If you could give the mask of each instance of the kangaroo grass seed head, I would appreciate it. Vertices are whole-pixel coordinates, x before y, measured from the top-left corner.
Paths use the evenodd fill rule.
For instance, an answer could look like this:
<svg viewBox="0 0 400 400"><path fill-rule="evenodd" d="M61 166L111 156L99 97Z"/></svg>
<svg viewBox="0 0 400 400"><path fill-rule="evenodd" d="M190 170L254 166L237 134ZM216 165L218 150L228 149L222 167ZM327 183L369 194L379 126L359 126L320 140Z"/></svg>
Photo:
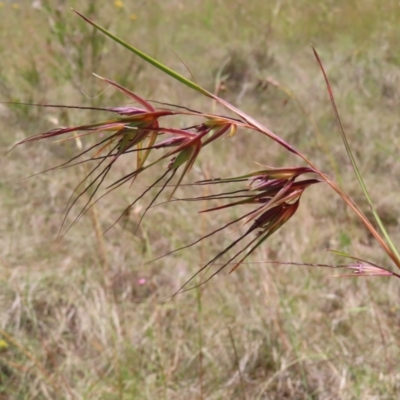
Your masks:
<svg viewBox="0 0 400 400"><path fill-rule="evenodd" d="M335 276L342 277L360 277L383 276L393 276L400 277L399 275L391 271L379 266L369 264L362 262L356 262L356 263L345 266L345 268L351 270L351 273L347 274L341 274Z"/></svg>
<svg viewBox="0 0 400 400"><path fill-rule="evenodd" d="M86 187L78 193L68 209L67 214L77 199L90 189L92 193L77 219L90 208L95 194L117 160L123 156L128 156L132 153L137 153L137 168L108 186L106 194L129 181L134 181L138 175L164 160L169 159L166 172L135 199L124 211L116 222L157 184L166 178L167 180L149 204L141 218L139 224L147 212L174 177L178 169L183 169L169 197L170 201L186 174L191 169L204 146L210 144L229 131L229 137L236 132L238 126L246 127L246 123L226 117L200 113L196 111L178 111L155 109L144 99L124 88L107 80L123 92L140 103L144 108L128 107L115 107L103 109L122 115L120 118L84 125L55 129L22 141L20 144L35 140L47 139L73 132L83 132L78 136L96 135L100 132L108 133L108 137L98 142L61 166L65 166L87 154L89 158L79 162L97 161L98 165L92 169L78 187L87 181ZM254 237L229 262L246 252L230 271L235 269L270 236L284 225L295 213L298 208L301 196L306 188L321 181L315 178L303 179L308 175L318 173L311 167L298 167L280 168L266 167L242 176L206 180L195 183L199 185L232 183L237 184L244 183L241 189L231 192L221 192L207 197L209 201L228 199L230 203L213 207L202 211L207 212L243 205L248 205L256 208L241 217L228 223L223 227L200 239L201 240L239 221L249 226L246 232L206 265L212 264L249 235L254 232ZM200 124L180 129L163 124L166 117L179 114L183 116L189 115L204 118ZM153 162L146 163L150 151L163 150L167 151ZM197 201L205 198L201 197L180 199L184 201ZM104 163L103 169L96 175L96 171ZM89 153L96 152L90 157Z"/></svg>
<svg viewBox="0 0 400 400"><path fill-rule="evenodd" d="M223 226L184 248L189 247L239 222L245 225L250 224L249 228L241 236L220 252L187 281L176 294L192 289L197 286L186 288L193 278L216 263L221 258L235 247L243 243L242 248L238 251L226 262L218 265L217 271L213 272L210 277L204 280L201 284L205 283L229 265L233 264L230 273L235 270L260 246L274 233L282 227L295 213L299 206L301 196L308 187L322 181L315 179L295 180L305 174L315 174L314 170L310 168L296 167L276 169L271 168L261 171L257 171L240 177L212 179L196 182L200 185L214 185L241 182L247 184L243 189L231 192L224 192L204 197L205 196L185 200L199 201L206 199L210 201L237 198L233 194L240 193L238 201L230 202L224 205L210 208L201 212L209 212L242 205L248 205L256 208ZM250 235L254 236L249 239Z"/></svg>
<svg viewBox="0 0 400 400"><path fill-rule="evenodd" d="M184 106L156 108L148 101L126 88L106 78L96 76L122 93L138 106L99 108L51 105L38 105L44 107L60 107L95 110L99 112L118 114L113 118L77 126L56 128L23 140L19 144L69 135L65 140L72 140L91 135L97 141L65 163L54 168L63 168L84 163L94 165L76 188L68 204L65 218L80 197L87 193L88 199L72 225L101 198L128 182L133 183L138 176L158 167L162 171L154 183L140 193L136 192L134 201L128 206L117 221L153 188L160 184L160 188L141 216L138 226L148 211L167 187L172 186L168 201L207 201L214 204L201 212L205 213L235 207L247 208L245 213L192 243L177 250L183 250L236 224L248 227L240 236L221 251L188 280L178 292L182 291L193 278L238 246L243 246L201 284L205 283L228 265L233 264L232 272L274 233L282 227L297 212L303 192L312 185L322 182L327 183L356 214L396 266L400 268L400 256L384 227L369 196L354 158L341 122L327 74L315 49L314 53L321 68L335 115L338 122L345 147L358 179L382 233L378 232L359 207L339 186L320 170L305 156L279 136L239 109L185 77L115 36L83 15L75 11L80 17L107 36L161 71L234 113L235 118L196 111ZM230 137L237 133L238 128L249 130L280 145L282 149L301 159L308 166L281 168L267 167L244 175L228 178L216 178L199 181L192 185L236 185L235 189L205 196L172 199L174 195L206 146L225 136ZM136 168L106 187L103 195L95 199L96 194L119 159L136 156ZM368 262L357 262L344 267L353 272L342 276L400 276L385 269ZM199 122L184 128L173 126L171 116L198 118ZM362 260L349 256L355 260Z"/></svg>

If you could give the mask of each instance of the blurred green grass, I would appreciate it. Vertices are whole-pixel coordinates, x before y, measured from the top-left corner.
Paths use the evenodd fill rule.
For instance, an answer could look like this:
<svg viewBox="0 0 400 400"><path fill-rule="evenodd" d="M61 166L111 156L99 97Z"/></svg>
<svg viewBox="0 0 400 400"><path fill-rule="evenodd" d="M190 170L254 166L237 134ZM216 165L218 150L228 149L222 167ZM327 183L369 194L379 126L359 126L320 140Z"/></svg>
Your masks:
<svg viewBox="0 0 400 400"><path fill-rule="evenodd" d="M223 213L192 223L200 207L177 203L152 209L136 235L134 229L146 202L141 202L131 215L104 237L107 261L103 261L91 218L83 218L59 243L55 240L69 196L85 172L79 168L54 171L25 180L20 179L67 160L76 150L73 145L41 143L17 148L0 160L3 175L0 184L1 219L0 292L2 338L9 346L0 348L0 393L4 399L198 399L242 399L242 385L236 364L240 365L246 399L393 399L399 391L400 379L398 372L400 313L397 282L384 279L358 280L332 277L331 271L257 263L244 265L232 275L218 275L199 292L193 291L166 301L187 278L231 240L231 235L219 237L146 266L144 262L192 241L223 224L231 215ZM92 72L108 77L147 97L207 111L215 106L162 75L97 34L70 11L70 6L92 17L132 44L188 75L176 52L199 82L212 91L219 71L225 78L221 94L304 151L324 171L339 178L351 196L363 203L362 195L345 154L320 72L311 52L310 44L317 46L332 82L339 110L368 187L396 243L398 238L399 180L398 148L400 60L397 49L400 21L400 5L394 1L298 1L254 2L224 1L112 2L102 6L90 1L42 1L37 9L29 2L2 2L0 36L0 100L105 106L125 105L127 100L92 77ZM304 199L298 213L250 261L338 262L325 248L339 248L384 265L391 265L361 225L326 187L314 188ZM192 180L243 173L254 169L254 161L274 166L292 165L295 161L270 142L241 131L234 138L218 143L203 154L190 176ZM0 105L0 144L4 153L15 141L57 125L76 124L96 118L92 112ZM135 185L105 199L97 206L98 219L104 231L135 197ZM303 107L304 111L279 88L268 83L271 78L290 90ZM116 172L130 171L129 162ZM152 181L148 181L136 182L140 188ZM231 328L238 360L229 333ZM322 135L317 135L312 118Z"/></svg>

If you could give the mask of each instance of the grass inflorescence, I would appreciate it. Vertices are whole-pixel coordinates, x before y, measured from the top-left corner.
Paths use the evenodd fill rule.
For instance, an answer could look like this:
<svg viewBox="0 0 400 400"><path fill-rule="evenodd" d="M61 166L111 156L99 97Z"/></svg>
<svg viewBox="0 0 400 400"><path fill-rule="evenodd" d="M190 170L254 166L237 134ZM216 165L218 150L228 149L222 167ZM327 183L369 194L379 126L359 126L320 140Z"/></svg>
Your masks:
<svg viewBox="0 0 400 400"><path fill-rule="evenodd" d="M398 356L396 292L398 276L396 197L395 126L397 61L390 47L395 35L390 23L380 27L376 6L360 7L357 1L316 10L303 1L305 13L288 3L271 6L234 4L222 12L219 6L194 4L193 11L172 3L168 11L162 3L133 10L128 2L116 2L103 9L91 3L83 13L89 21L105 21L105 31L128 39L124 51L111 47L112 42L86 21L71 31L77 19L46 1L32 10L9 8L25 14L26 29L33 29L36 18L51 51L39 58L34 42L20 62L21 86L15 75L1 71L0 91L5 101L37 103L38 107L18 104L0 110L15 135L2 137L2 147L8 150L15 139L21 144L5 160L6 181L0 186L5 219L2 254L1 394L13 398L328 398L373 398L397 395L399 379L394 371ZM342 131L348 155L341 151L338 128L312 54L301 45L312 40L322 54L320 63ZM181 82L182 87L169 83L128 52L127 48ZM208 61L192 67L190 80L178 58L189 61L198 54ZM191 32L203 32L204 42L197 45L184 33L189 20ZM233 26L239 20L246 43L235 43ZM160 45L168 39L179 52L177 59ZM74 45L83 37L89 52L74 51ZM261 41L258 26L262 13L266 28ZM127 44L133 42L157 57L153 58ZM89 79L83 97L69 87L78 88ZM234 50L251 42L256 47L245 52ZM213 34L219 46L204 47ZM388 3L392 21L396 25L396 10ZM108 78L89 78L92 69ZM363 23L350 26L355 13ZM194 96L184 90L185 85L198 92ZM3 38L18 44L18 35ZM155 59L168 59L171 69ZM18 182L20 178L34 173L36 177ZM293 20L308 28L300 32ZM140 29L151 25L151 35ZM328 54L337 47L337 59ZM387 73L376 67L379 59ZM6 58L11 66L16 54ZM323 249L342 249L324 254ZM389 136L380 140L379 131ZM392 139L393 149L385 145Z"/></svg>

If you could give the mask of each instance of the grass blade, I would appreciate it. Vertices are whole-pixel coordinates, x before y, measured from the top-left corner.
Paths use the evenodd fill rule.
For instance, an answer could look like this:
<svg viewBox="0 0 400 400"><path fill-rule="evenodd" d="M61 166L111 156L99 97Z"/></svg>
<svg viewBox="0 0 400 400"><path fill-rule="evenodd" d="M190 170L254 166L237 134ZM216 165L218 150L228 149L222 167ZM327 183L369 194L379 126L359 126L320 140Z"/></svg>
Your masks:
<svg viewBox="0 0 400 400"><path fill-rule="evenodd" d="M343 142L355 173L361 187L370 207L375 219L385 238L391 250L397 259L397 260L400 265L400 255L397 249L391 239L381 219L378 214L359 170L346 135L339 114L334 97L332 88L321 60L315 48L313 47L313 51L324 77L333 110L339 126Z"/></svg>
<svg viewBox="0 0 400 400"><path fill-rule="evenodd" d="M97 29L113 40L126 48L165 73L176 79L187 86L205 95L209 96L209 92L207 91L197 84L159 62L141 51L130 45L110 32L83 15L77 11L73 9L74 12L87 22L92 25Z"/></svg>

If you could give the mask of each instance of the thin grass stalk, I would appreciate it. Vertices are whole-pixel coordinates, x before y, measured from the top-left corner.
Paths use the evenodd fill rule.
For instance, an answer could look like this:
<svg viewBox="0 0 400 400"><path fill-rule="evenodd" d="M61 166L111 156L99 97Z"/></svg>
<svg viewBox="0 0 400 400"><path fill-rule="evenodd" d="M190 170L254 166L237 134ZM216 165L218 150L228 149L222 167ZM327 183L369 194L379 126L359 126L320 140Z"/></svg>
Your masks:
<svg viewBox="0 0 400 400"><path fill-rule="evenodd" d="M301 379L302 384L305 390L306 395L308 399L312 400L310 393L310 386L307 377L307 375L302 362L301 357L299 357L297 348L295 344L294 344L292 331L294 327L291 321L291 318L286 317L285 320L290 326L286 330L285 334L287 342L291 351L295 355L295 360L294 365ZM280 293L280 289L276 284L276 288L278 293L279 305L280 303L279 312L283 308L285 314L286 309L283 305L282 301L282 297ZM282 330L283 332L283 327L280 327Z"/></svg>
<svg viewBox="0 0 400 400"><path fill-rule="evenodd" d="M169 306L167 302L162 308L156 311L156 322L157 340L158 344L157 349L158 360L161 379L163 398L164 400L168 400L167 391L167 376L165 362L163 355L164 348L163 341L164 336L162 332L162 326L160 313Z"/></svg>
<svg viewBox="0 0 400 400"><path fill-rule="evenodd" d="M203 317L202 294L203 288L201 284L196 289L197 310L198 322L198 335L199 357L199 381L200 391L199 396L200 400L204 400L204 368L203 345ZM204 237L206 229L206 217L203 213L200 217L201 221L201 236ZM203 266L205 259L205 245L203 240L200 246L200 261ZM206 197L208 196L209 189L207 185L203 189L203 196ZM206 166L204 169L204 174L208 180L209 178L209 170ZM203 202L205 208L207 208L208 201L205 198ZM199 283L202 281L200 279Z"/></svg>
<svg viewBox="0 0 400 400"><path fill-rule="evenodd" d="M90 209L90 216L95 234L96 239L97 243L99 260L103 271L102 276L105 284L108 285L107 278L108 272L108 265L106 248L99 220L97 206L93 205ZM75 136L75 142L77 147L81 152L83 147L81 142L79 138ZM86 164L84 164L82 168L84 169L85 176L87 176L89 172Z"/></svg>
<svg viewBox="0 0 400 400"><path fill-rule="evenodd" d="M242 400L246 400L246 394L243 376L242 377L242 372L240 366L240 362L235 342L231 327L228 327L230 339L234 353L235 362L239 377L241 392L241 394Z"/></svg>

